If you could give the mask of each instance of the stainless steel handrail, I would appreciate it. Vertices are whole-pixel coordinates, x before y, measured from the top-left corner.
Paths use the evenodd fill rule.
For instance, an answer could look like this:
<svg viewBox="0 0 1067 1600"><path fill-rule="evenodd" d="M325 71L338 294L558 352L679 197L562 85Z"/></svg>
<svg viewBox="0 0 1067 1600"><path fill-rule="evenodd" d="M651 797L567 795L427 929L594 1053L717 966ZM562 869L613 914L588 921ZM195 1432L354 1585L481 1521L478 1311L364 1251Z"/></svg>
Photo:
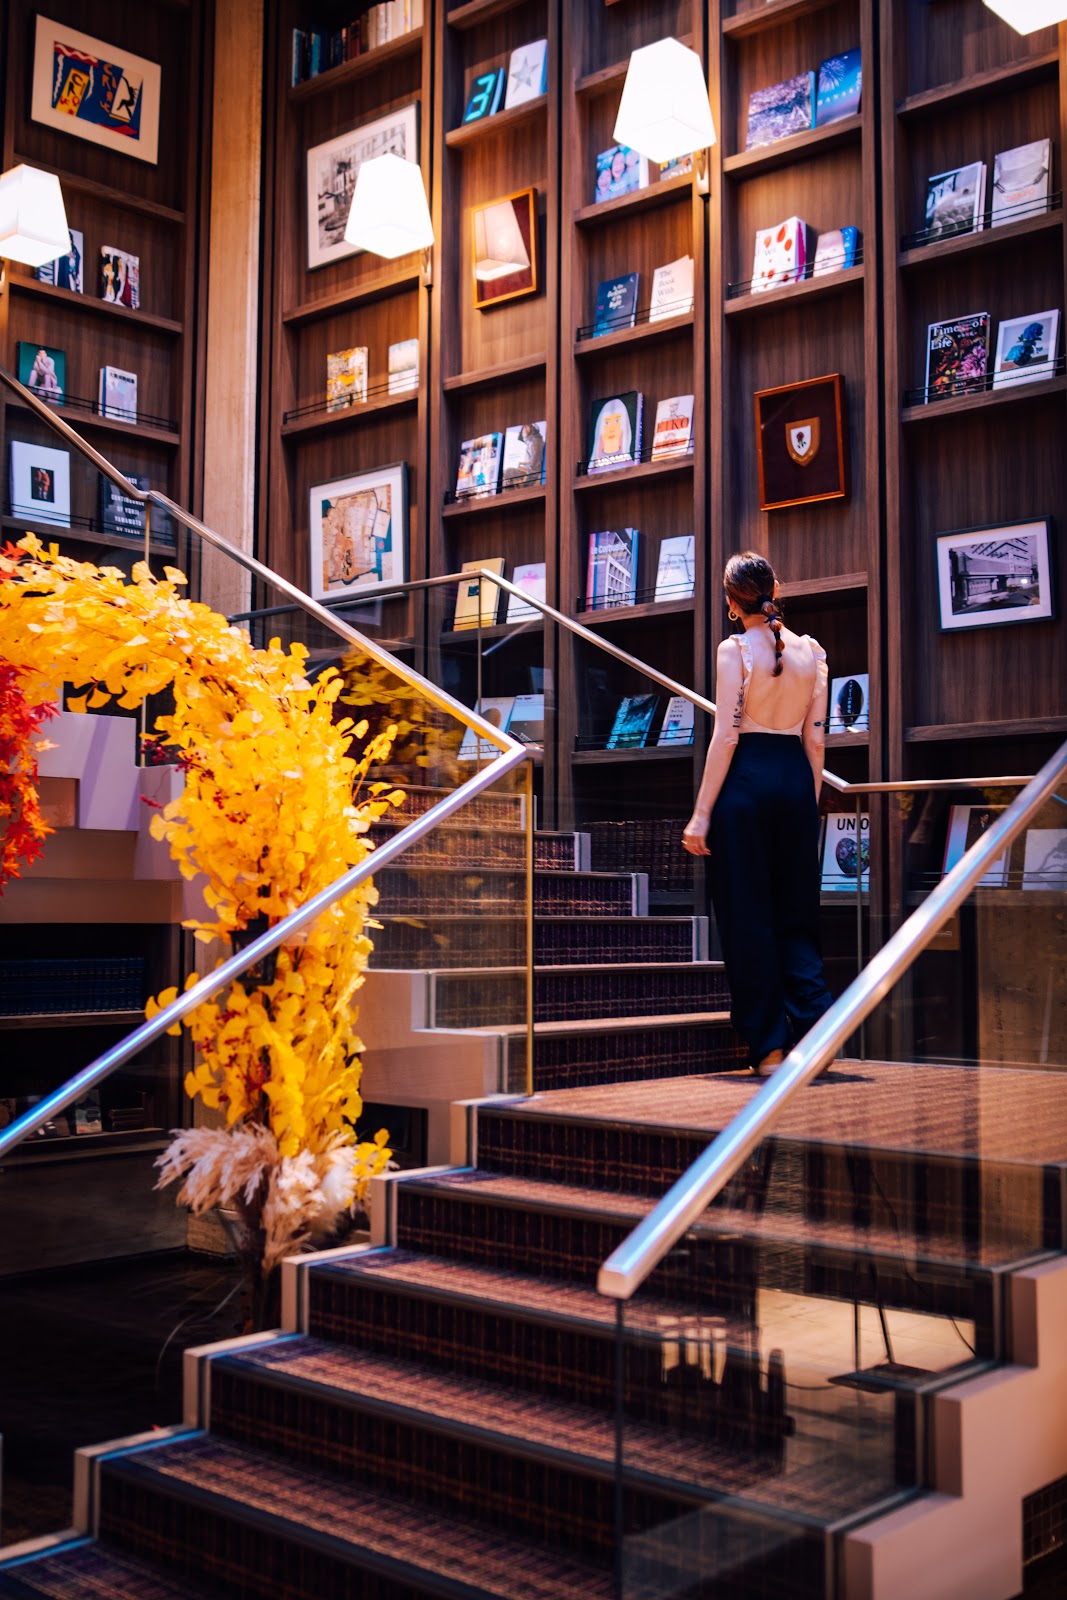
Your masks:
<svg viewBox="0 0 1067 1600"><path fill-rule="evenodd" d="M812 1081L880 1002L981 879L993 860L1009 847L1067 774L1067 741L899 929L740 1112L599 1268L598 1292L621 1301L630 1298L643 1281L734 1176L799 1089Z"/></svg>
<svg viewBox="0 0 1067 1600"><path fill-rule="evenodd" d="M399 833L369 853L367 857L180 995L134 1031L0 1131L0 1159L29 1134L67 1108L194 1009L316 919L325 910L352 891L476 796L530 758L526 748L520 745L500 755L458 789L406 825Z"/></svg>

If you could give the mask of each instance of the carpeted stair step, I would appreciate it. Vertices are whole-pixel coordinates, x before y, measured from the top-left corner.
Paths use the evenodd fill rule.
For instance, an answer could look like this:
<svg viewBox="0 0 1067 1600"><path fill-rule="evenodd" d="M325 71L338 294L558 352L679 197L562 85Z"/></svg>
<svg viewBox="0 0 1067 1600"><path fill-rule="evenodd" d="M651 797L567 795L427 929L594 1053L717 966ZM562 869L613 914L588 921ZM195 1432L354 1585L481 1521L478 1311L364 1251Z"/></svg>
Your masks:
<svg viewBox="0 0 1067 1600"><path fill-rule="evenodd" d="M383 908L391 915L423 915L427 917L484 911L506 915L523 915L526 902L526 880L524 872L469 865L443 867L400 864L374 876ZM647 916L647 880L635 874L540 871L534 873L534 909L537 916Z"/></svg>
<svg viewBox="0 0 1067 1600"><path fill-rule="evenodd" d="M588 1022L535 1023L534 1090L540 1092L636 1080L673 1079L684 1073L701 1074L739 1069L748 1053L731 1026L728 1012L663 1017L599 1019ZM515 1028L505 1033L505 1082L510 1093L523 1093L526 1085L526 1030Z"/></svg>
<svg viewBox="0 0 1067 1600"><path fill-rule="evenodd" d="M537 967L534 974L534 1013L536 1021L588 1020L729 1011L729 993L722 962L656 963L619 963ZM525 1017L526 969L518 967L510 969L484 968L431 971L429 1025L447 1028L521 1023Z"/></svg>
<svg viewBox="0 0 1067 1600"><path fill-rule="evenodd" d="M53 1552L0 1564L0 1595L6 1600L216 1600L219 1589L185 1581L97 1540L80 1539Z"/></svg>
<svg viewBox="0 0 1067 1600"><path fill-rule="evenodd" d="M534 958L537 965L588 964L619 958L628 962L667 963L707 959L707 919L703 917L537 917L534 932ZM526 948L526 919L485 913L467 916L392 916L383 905L375 913L382 926L375 933L372 966L379 969L466 968L482 964L488 951L496 955L503 966L522 965Z"/></svg>
<svg viewBox="0 0 1067 1600"><path fill-rule="evenodd" d="M521 870L525 862L526 843L524 830L517 825L497 825L475 826L465 820L465 808L408 848L401 859L406 863L448 866L467 863L484 867L511 866ZM588 870L588 837L582 834L536 831L534 837L534 863L536 868L549 871ZM379 844L402 829L410 819L402 811L392 816L384 817L372 826L369 837Z"/></svg>
<svg viewBox="0 0 1067 1600"><path fill-rule="evenodd" d="M518 780L505 778L499 786L472 798L443 826L452 827L457 826L482 830L502 828L515 830L521 837L524 824L525 796L518 787L505 787L516 784ZM469 772L461 772L456 780L446 785L436 786L409 782L402 776L375 771L375 781L384 781L404 790L405 799L401 805L390 809L374 827L385 825L401 826L412 819L423 815L452 794L475 774L473 766Z"/></svg>

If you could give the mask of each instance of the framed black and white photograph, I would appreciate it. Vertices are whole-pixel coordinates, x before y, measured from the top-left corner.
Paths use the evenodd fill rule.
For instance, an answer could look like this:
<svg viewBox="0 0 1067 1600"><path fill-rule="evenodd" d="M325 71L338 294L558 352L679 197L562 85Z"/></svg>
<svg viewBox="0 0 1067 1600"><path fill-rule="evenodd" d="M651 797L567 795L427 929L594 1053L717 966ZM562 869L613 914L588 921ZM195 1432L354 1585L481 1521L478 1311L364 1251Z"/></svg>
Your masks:
<svg viewBox="0 0 1067 1600"><path fill-rule="evenodd" d="M10 497L11 515L30 524L40 523L70 527L70 464L68 452L24 441L12 441L10 447Z"/></svg>
<svg viewBox="0 0 1067 1600"><path fill-rule="evenodd" d="M832 374L755 393L756 436L760 510L767 511L845 497L848 491L847 474L844 385L842 374Z"/></svg>
<svg viewBox="0 0 1067 1600"><path fill-rule="evenodd" d="M400 462L311 487L309 517L311 594L319 600L336 600L344 596L404 582L407 577L408 496L406 463Z"/></svg>
<svg viewBox="0 0 1067 1600"><path fill-rule="evenodd" d="M307 150L307 237L308 269L314 269L360 252L360 247L346 241L344 236L359 169L363 162L389 153L407 161L418 162L418 106L412 103Z"/></svg>
<svg viewBox="0 0 1067 1600"><path fill-rule="evenodd" d="M151 164L157 164L161 79L161 66L116 44L108 43L38 14L36 20L31 107L31 120Z"/></svg>
<svg viewBox="0 0 1067 1600"><path fill-rule="evenodd" d="M950 631L1050 619L1055 616L1050 521L1044 520L970 529L939 535L936 540L936 568L941 630Z"/></svg>

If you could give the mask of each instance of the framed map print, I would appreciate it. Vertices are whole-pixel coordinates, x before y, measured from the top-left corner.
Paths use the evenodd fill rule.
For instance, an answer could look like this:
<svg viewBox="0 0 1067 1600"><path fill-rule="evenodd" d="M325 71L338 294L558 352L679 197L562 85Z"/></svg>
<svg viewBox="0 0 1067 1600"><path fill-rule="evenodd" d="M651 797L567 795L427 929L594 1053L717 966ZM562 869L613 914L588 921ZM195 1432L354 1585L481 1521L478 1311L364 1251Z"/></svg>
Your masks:
<svg viewBox="0 0 1067 1600"><path fill-rule="evenodd" d="M154 165L157 161L161 74L160 65L117 45L110 44L38 14L36 19L31 108L32 120Z"/></svg>
<svg viewBox="0 0 1067 1600"><path fill-rule="evenodd" d="M408 520L406 463L400 462L310 488L310 593L318 600L337 600L349 595L404 582L407 576L407 534Z"/></svg>
<svg viewBox="0 0 1067 1600"><path fill-rule="evenodd" d="M344 237L359 168L364 161L389 153L411 162L418 162L418 106L412 103L307 150L307 250L309 271L360 252L360 247L347 242Z"/></svg>

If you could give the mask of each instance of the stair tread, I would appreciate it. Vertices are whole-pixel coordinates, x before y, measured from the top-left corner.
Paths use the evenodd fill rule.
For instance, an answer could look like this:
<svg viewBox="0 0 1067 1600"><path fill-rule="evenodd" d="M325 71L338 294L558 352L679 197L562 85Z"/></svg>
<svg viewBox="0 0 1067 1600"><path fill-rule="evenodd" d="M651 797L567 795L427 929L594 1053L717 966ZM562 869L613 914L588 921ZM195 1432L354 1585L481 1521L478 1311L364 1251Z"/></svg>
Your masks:
<svg viewBox="0 0 1067 1600"><path fill-rule="evenodd" d="M144 1482L155 1479L161 1487L179 1484L226 1499L230 1516L246 1520L248 1512L270 1515L278 1532L287 1527L298 1543L308 1534L328 1537L335 1547L357 1564L363 1551L378 1562L392 1564L399 1577L405 1568L452 1581L458 1593L484 1594L506 1600L571 1600L577 1595L611 1599L611 1574L590 1562L480 1525L453 1512L437 1513L402 1498L284 1462L268 1454L207 1435L198 1435L110 1462L106 1469Z"/></svg>
<svg viewBox="0 0 1067 1600"><path fill-rule="evenodd" d="M148 1564L99 1541L83 1541L52 1553L45 1553L12 1567L0 1567L0 1595L39 1595L54 1600L207 1600L215 1591L159 1571Z"/></svg>
<svg viewBox="0 0 1067 1600"><path fill-rule="evenodd" d="M727 1010L686 1013L668 1013L648 1015L584 1019L539 1020L534 1023L534 1035L596 1034L613 1030L632 1031L654 1028L672 1028L705 1024L727 1025L730 1021L730 1014ZM522 1037L526 1034L525 1023L486 1024L462 1028L464 1033Z"/></svg>
<svg viewBox="0 0 1067 1600"><path fill-rule="evenodd" d="M551 964L536 964L534 970L534 976L562 974L571 975L614 973L645 973L648 969L646 962L601 962L597 963ZM501 967L433 968L424 969L429 977L440 977L448 979L464 979L506 977L524 973L526 968L519 966ZM722 961L685 961L657 964L657 974L679 971L719 975L725 970Z"/></svg>

